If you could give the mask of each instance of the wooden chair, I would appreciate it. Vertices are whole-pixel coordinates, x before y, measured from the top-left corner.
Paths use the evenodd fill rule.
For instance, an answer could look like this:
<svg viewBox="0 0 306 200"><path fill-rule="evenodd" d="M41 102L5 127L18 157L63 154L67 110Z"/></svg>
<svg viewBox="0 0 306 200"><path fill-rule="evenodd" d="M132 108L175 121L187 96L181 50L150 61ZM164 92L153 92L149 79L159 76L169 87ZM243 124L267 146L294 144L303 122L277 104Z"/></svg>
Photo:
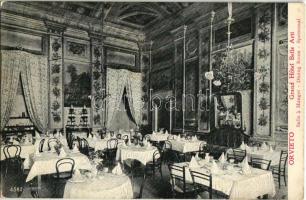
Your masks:
<svg viewBox="0 0 306 200"><path fill-rule="evenodd" d="M202 173L190 170L191 175L193 182L194 189L199 196L200 194L201 193L207 191L209 194L209 199L212 199L212 177L210 173Z"/></svg>
<svg viewBox="0 0 306 200"><path fill-rule="evenodd" d="M280 156L280 158L278 166L274 166L270 167L272 168L272 174L276 176L278 180L279 186L280 189L281 187L281 177L283 177L285 185L286 186L287 186L286 179L286 168L288 156L288 151L282 150Z"/></svg>
<svg viewBox="0 0 306 200"><path fill-rule="evenodd" d="M88 141L84 138L80 139L79 140L79 151L83 154L87 156L89 156L90 149Z"/></svg>
<svg viewBox="0 0 306 200"><path fill-rule="evenodd" d="M57 138L51 138L49 139L48 140L48 150L51 150L51 146L53 146L57 144L58 140Z"/></svg>
<svg viewBox="0 0 306 200"><path fill-rule="evenodd" d="M146 166L146 174L149 175L153 175L153 178L155 178L155 175L157 169L160 173L162 179L163 175L162 177L162 156L160 152L158 151L160 150L156 150L153 154L153 158L152 161L147 163Z"/></svg>
<svg viewBox="0 0 306 200"><path fill-rule="evenodd" d="M64 185L68 179L72 178L73 173L74 169L75 163L74 159L70 158L62 158L56 162L56 174L53 175L54 180L55 178L56 183L54 184L55 188L55 192L53 195L54 197L58 197L58 189L63 187L62 183L64 182Z"/></svg>
<svg viewBox="0 0 306 200"><path fill-rule="evenodd" d="M271 164L271 160L268 160L260 158L255 158L251 157L251 165L252 167L265 170L269 170Z"/></svg>
<svg viewBox="0 0 306 200"><path fill-rule="evenodd" d="M121 139L122 136L119 132L116 136L117 139Z"/></svg>
<svg viewBox="0 0 306 200"><path fill-rule="evenodd" d="M170 176L172 195L173 197L177 197L178 195L182 195L184 199L185 198L188 192L190 195L190 193L194 194L194 189L192 184L190 184L186 183L186 179L185 174L186 176L185 169L186 171L185 167L183 167L170 163L168 166L170 174Z"/></svg>
<svg viewBox="0 0 306 200"><path fill-rule="evenodd" d="M15 170L22 170L23 172L23 160L20 156L21 150L22 150L20 145L15 145L9 144L11 145L6 145L3 147L3 151L5 158L5 172L4 176L6 176L8 172L9 169L14 171Z"/></svg>
<svg viewBox="0 0 306 200"><path fill-rule="evenodd" d="M236 163L242 162L246 156L246 150L237 149L233 149L233 153L234 157Z"/></svg>
<svg viewBox="0 0 306 200"><path fill-rule="evenodd" d="M122 138L123 139L125 143L127 143L129 139L129 136L127 135L123 135Z"/></svg>
<svg viewBox="0 0 306 200"><path fill-rule="evenodd" d="M39 152L43 152L43 148L45 140L45 138L44 138L40 140L39 145Z"/></svg>
<svg viewBox="0 0 306 200"><path fill-rule="evenodd" d="M107 140L107 148L105 152L106 158L109 164L112 165L114 163L116 155L118 143L118 140L114 138Z"/></svg>

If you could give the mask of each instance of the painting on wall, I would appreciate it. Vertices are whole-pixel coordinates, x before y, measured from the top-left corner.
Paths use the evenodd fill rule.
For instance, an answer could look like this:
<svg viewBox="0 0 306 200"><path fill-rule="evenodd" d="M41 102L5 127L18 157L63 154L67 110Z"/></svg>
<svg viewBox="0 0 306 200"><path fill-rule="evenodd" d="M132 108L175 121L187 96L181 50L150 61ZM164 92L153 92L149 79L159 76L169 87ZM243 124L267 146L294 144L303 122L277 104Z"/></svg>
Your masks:
<svg viewBox="0 0 306 200"><path fill-rule="evenodd" d="M153 92L162 91L171 90L172 88L172 83L171 68L167 68L167 69L160 70L155 72L152 72L151 77L151 84L153 91Z"/></svg>
<svg viewBox="0 0 306 200"><path fill-rule="evenodd" d="M91 94L91 74L90 65L88 64L73 63L71 62L65 64L64 81L64 107L68 107L72 105L76 107L82 107L84 106L89 107L91 101L89 97Z"/></svg>

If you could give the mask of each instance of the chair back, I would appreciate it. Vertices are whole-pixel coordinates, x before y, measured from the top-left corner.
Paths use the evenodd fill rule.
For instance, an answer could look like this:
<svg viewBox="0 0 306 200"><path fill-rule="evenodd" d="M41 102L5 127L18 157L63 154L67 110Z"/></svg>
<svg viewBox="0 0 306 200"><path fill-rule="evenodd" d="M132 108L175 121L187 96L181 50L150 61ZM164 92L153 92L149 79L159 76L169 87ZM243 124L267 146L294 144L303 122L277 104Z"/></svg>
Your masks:
<svg viewBox="0 0 306 200"><path fill-rule="evenodd" d="M129 136L127 135L123 135L122 138L123 139L125 143L127 143L129 139Z"/></svg>
<svg viewBox="0 0 306 200"><path fill-rule="evenodd" d="M163 147L163 150L171 150L172 148L172 143L168 140L166 140Z"/></svg>
<svg viewBox="0 0 306 200"><path fill-rule="evenodd" d="M233 153L235 161L236 162L242 162L246 156L246 150L237 149L233 149Z"/></svg>
<svg viewBox="0 0 306 200"><path fill-rule="evenodd" d="M113 150L117 149L118 144L118 140L114 138L110 139L107 141L107 149L109 150Z"/></svg>
<svg viewBox="0 0 306 200"><path fill-rule="evenodd" d="M86 155L89 155L89 145L88 141L84 138L80 139L79 140L79 148L80 152Z"/></svg>
<svg viewBox="0 0 306 200"><path fill-rule="evenodd" d="M194 171L190 170L191 175L193 183L194 189L196 191L200 189L198 188L205 188L209 193L209 198L212 199L212 178L211 174L207 171L207 173Z"/></svg>
<svg viewBox="0 0 306 200"><path fill-rule="evenodd" d="M116 137L117 139L121 139L122 135L119 133L117 133Z"/></svg>
<svg viewBox="0 0 306 200"><path fill-rule="evenodd" d="M161 166L162 162L162 157L159 151L160 150L156 150L153 154L153 165L156 166Z"/></svg>
<svg viewBox="0 0 306 200"><path fill-rule="evenodd" d="M148 134L147 133L144 137L145 140L150 140L150 135Z"/></svg>
<svg viewBox="0 0 306 200"><path fill-rule="evenodd" d="M49 139L48 140L48 150L51 150L51 146L52 147L57 144L58 140L57 138L51 138Z"/></svg>
<svg viewBox="0 0 306 200"><path fill-rule="evenodd" d="M280 155L279 168L280 169L285 169L286 167L288 156L288 151L286 150L282 150Z"/></svg>
<svg viewBox="0 0 306 200"><path fill-rule="evenodd" d="M265 170L269 170L271 164L271 160L268 160L260 158L255 158L251 157L251 163L252 167Z"/></svg>
<svg viewBox="0 0 306 200"><path fill-rule="evenodd" d="M20 156L21 150L21 146L19 145L5 145L3 149L4 154L6 159L19 158Z"/></svg>
<svg viewBox="0 0 306 200"><path fill-rule="evenodd" d="M58 180L60 177L61 179L60 173L64 172L68 172L69 173L67 177L66 175L65 178L71 178L72 176L75 164L75 163L74 159L70 158L63 158L59 160L56 163L56 171Z"/></svg>
<svg viewBox="0 0 306 200"><path fill-rule="evenodd" d="M185 194L186 189L185 172L185 167L178 166L172 163L169 163L168 166L169 169L171 182L172 192L174 192L174 187L177 186L182 186L182 188L181 188Z"/></svg>
<svg viewBox="0 0 306 200"><path fill-rule="evenodd" d="M39 150L38 148L39 152L43 152L43 148L45 140L45 138L44 138L40 140L39 145Z"/></svg>

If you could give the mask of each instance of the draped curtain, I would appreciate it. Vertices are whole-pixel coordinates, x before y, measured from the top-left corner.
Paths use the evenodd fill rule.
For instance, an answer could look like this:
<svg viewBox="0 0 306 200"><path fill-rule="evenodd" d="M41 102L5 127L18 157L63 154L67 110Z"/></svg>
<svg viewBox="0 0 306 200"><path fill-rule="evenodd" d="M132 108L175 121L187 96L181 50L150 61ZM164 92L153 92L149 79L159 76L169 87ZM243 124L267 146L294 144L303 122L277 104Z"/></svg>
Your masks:
<svg viewBox="0 0 306 200"><path fill-rule="evenodd" d="M27 110L31 120L36 127L39 131L44 132L47 130L48 122L48 69L47 60L44 56L36 55L21 51L1 51L2 57L2 63L1 76L4 76L5 80L1 79L1 129L3 129L9 118L13 103L16 95L19 78L19 74L21 78ZM8 71L15 71L8 75L4 75L3 71L4 73ZM2 108L6 109L4 115L2 115ZM10 104L6 104L7 101ZM6 91L9 90L10 92Z"/></svg>
<svg viewBox="0 0 306 200"><path fill-rule="evenodd" d="M107 107L108 112L107 123L107 127L109 128L116 113L120 108L120 102L121 104L124 88L126 89L129 106L133 118L138 125L141 120L141 110L142 106L141 97L141 90L142 86L141 74L139 73L130 72L129 70L121 69L114 69L108 68L107 73L107 90L109 95Z"/></svg>

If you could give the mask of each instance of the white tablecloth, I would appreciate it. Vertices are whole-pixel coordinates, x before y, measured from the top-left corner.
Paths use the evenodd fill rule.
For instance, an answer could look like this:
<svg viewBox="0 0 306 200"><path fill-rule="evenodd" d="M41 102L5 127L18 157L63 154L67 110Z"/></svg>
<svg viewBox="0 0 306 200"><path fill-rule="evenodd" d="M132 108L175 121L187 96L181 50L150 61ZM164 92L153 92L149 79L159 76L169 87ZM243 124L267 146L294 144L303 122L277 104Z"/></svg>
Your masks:
<svg viewBox="0 0 306 200"><path fill-rule="evenodd" d="M277 165L279 164L280 156L280 151L260 150L262 149L257 150L257 149L255 150L251 148L248 150L247 151L247 156L250 162L252 157L253 158L259 158L269 160L271 160L271 165ZM228 149L226 153L233 154L233 150L232 149Z"/></svg>
<svg viewBox="0 0 306 200"><path fill-rule="evenodd" d="M170 141L172 145L172 150L173 150L184 153L191 152L199 151L199 148L202 143L206 144L206 141L202 141L198 140L197 141L193 141L182 139L180 141L174 140L170 140Z"/></svg>
<svg viewBox="0 0 306 200"><path fill-rule="evenodd" d="M158 142L165 141L168 139L169 134L165 134L158 133L154 134L149 134L151 142L152 141Z"/></svg>
<svg viewBox="0 0 306 200"><path fill-rule="evenodd" d="M146 165L146 163L152 161L153 159L153 155L157 148L153 146L149 147L138 147L133 145L131 146L121 146L123 145L119 146L118 147L116 155L116 160L123 162L124 160L131 159L135 159L139 161L143 164Z"/></svg>
<svg viewBox="0 0 306 200"><path fill-rule="evenodd" d="M252 173L248 175L243 175L241 172L241 168L234 168L231 170L221 170L221 174L212 174L212 186L214 190L220 191L229 196L230 199L255 199L259 196L267 194L273 197L275 194L275 188L273 176L271 171L263 170L255 168L251 168ZM203 160L199 162L201 168L192 168L193 171L201 172L207 174L211 168L211 163L207 163ZM189 170L188 163L179 163L176 165L186 166L185 177L186 175L186 181L192 183L192 178ZM196 182L207 186L209 182L198 179L195 179Z"/></svg>
<svg viewBox="0 0 306 200"><path fill-rule="evenodd" d="M58 160L64 158L59 156L56 153L44 152L39 155L41 156L37 156L33 153L30 158L31 162L32 165L28 175L26 181L27 182L31 180L35 177L41 175L56 173L56 163ZM89 159L85 155L78 152L79 153L73 153L66 149L67 155L66 157L74 159L75 163L75 169L84 169L91 170L91 165ZM61 168L61 172L65 169Z"/></svg>
<svg viewBox="0 0 306 200"><path fill-rule="evenodd" d="M133 191L131 181L129 177L125 175L114 175L109 173L105 173L101 178L96 177L89 179L85 179L85 181L77 183L78 182L73 182L67 181L65 188L64 194L64 198L71 198L94 199L96 198L101 199L133 199Z"/></svg>
<svg viewBox="0 0 306 200"><path fill-rule="evenodd" d="M87 140L89 144L90 147L94 148L95 151L107 149L107 141L110 139L97 139L87 138ZM118 145L123 143L123 140L118 139Z"/></svg>
<svg viewBox="0 0 306 200"><path fill-rule="evenodd" d="M25 159L24 164L24 168L27 169L29 168L29 166L30 160L29 162L30 154L31 154L35 152L35 148L33 144L19 144L21 147L20 157ZM0 156L1 154L0 160L5 160L5 155L3 151L4 147L4 145L1 145L1 152ZM15 151L15 148L11 149Z"/></svg>

